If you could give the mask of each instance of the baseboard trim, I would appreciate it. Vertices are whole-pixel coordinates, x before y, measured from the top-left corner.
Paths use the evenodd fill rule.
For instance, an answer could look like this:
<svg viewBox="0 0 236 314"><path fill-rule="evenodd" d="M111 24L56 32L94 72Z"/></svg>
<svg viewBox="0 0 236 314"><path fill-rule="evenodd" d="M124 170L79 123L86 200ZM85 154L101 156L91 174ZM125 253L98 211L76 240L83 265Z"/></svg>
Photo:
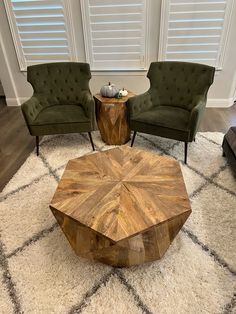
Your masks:
<svg viewBox="0 0 236 314"><path fill-rule="evenodd" d="M28 97L21 97L17 98L6 98L7 107L8 106L19 106L27 100L30 98Z"/></svg>
<svg viewBox="0 0 236 314"><path fill-rule="evenodd" d="M234 99L233 98L229 98L227 99L209 99L208 98L206 107L219 108L227 108L231 107L234 103Z"/></svg>
<svg viewBox="0 0 236 314"><path fill-rule="evenodd" d="M20 106L20 103L19 98L6 98L7 107L8 106Z"/></svg>
<svg viewBox="0 0 236 314"><path fill-rule="evenodd" d="M234 103L234 99L233 98L229 98L227 99L209 99L208 98L206 107L215 108L227 108L231 107ZM23 103L29 99L29 97L21 97L17 98L6 98L6 102L8 106L19 106Z"/></svg>

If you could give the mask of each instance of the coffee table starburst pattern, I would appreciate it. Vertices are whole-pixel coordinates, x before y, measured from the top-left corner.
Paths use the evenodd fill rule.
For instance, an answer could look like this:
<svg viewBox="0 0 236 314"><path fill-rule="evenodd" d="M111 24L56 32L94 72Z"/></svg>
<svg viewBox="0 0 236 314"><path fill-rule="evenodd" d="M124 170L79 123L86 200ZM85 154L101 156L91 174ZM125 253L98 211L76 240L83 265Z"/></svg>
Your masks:
<svg viewBox="0 0 236 314"><path fill-rule="evenodd" d="M182 174L178 161L173 159L137 149L132 149L126 146L122 146L106 151L84 156L69 161L52 200L50 206L53 213L75 252L80 256L95 260L115 266L129 266L155 260L162 257L190 214L191 210Z"/></svg>

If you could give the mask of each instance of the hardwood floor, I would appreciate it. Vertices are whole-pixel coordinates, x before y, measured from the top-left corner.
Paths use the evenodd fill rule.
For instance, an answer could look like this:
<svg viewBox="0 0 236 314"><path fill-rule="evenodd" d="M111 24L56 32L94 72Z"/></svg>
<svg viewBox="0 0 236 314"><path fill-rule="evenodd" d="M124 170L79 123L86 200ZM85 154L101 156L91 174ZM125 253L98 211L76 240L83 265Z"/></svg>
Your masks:
<svg viewBox="0 0 236 314"><path fill-rule="evenodd" d="M29 135L28 130L25 125L21 111L20 107L7 107L5 101L5 100L2 96L0 99L0 192L6 184L24 162L34 147L34 138Z"/></svg>
<svg viewBox="0 0 236 314"><path fill-rule="evenodd" d="M230 126L236 125L236 102L232 107L228 108L206 108L206 110L202 121L200 126L199 131L206 132L206 131L217 132L221 132L226 133Z"/></svg>
<svg viewBox="0 0 236 314"><path fill-rule="evenodd" d="M24 162L34 148L35 146L35 139L29 135L29 134L19 107L7 107L4 98L0 96L0 192L15 173ZM225 133L229 127L236 124L236 103L234 106L225 109L219 108L207 108L199 130L202 131L217 131Z"/></svg>

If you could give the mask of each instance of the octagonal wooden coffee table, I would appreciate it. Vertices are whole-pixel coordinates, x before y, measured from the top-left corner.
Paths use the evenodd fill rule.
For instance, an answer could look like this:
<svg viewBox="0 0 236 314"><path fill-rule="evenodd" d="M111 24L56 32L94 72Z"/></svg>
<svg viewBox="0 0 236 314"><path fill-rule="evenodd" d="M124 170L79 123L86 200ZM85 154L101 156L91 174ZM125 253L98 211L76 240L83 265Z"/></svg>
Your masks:
<svg viewBox="0 0 236 314"><path fill-rule="evenodd" d="M52 200L50 206L54 215L76 254L83 257L96 260L114 266L131 266L158 259L162 257L190 214L191 210L189 201L179 163L172 159L125 146L121 146L110 150L80 157L69 161Z"/></svg>

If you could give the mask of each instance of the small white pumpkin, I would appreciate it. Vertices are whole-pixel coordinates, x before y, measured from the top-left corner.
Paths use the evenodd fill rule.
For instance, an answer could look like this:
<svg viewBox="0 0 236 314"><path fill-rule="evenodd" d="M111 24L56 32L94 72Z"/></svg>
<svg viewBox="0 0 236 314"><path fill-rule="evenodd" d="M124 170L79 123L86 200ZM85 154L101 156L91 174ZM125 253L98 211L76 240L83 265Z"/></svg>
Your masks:
<svg viewBox="0 0 236 314"><path fill-rule="evenodd" d="M116 96L119 92L119 89L113 84L111 84L110 81L108 85L105 85L101 88L100 93L103 97L107 97L112 98Z"/></svg>
<svg viewBox="0 0 236 314"><path fill-rule="evenodd" d="M128 91L123 88L123 89L118 92L120 93L122 97L124 97L128 95Z"/></svg>

